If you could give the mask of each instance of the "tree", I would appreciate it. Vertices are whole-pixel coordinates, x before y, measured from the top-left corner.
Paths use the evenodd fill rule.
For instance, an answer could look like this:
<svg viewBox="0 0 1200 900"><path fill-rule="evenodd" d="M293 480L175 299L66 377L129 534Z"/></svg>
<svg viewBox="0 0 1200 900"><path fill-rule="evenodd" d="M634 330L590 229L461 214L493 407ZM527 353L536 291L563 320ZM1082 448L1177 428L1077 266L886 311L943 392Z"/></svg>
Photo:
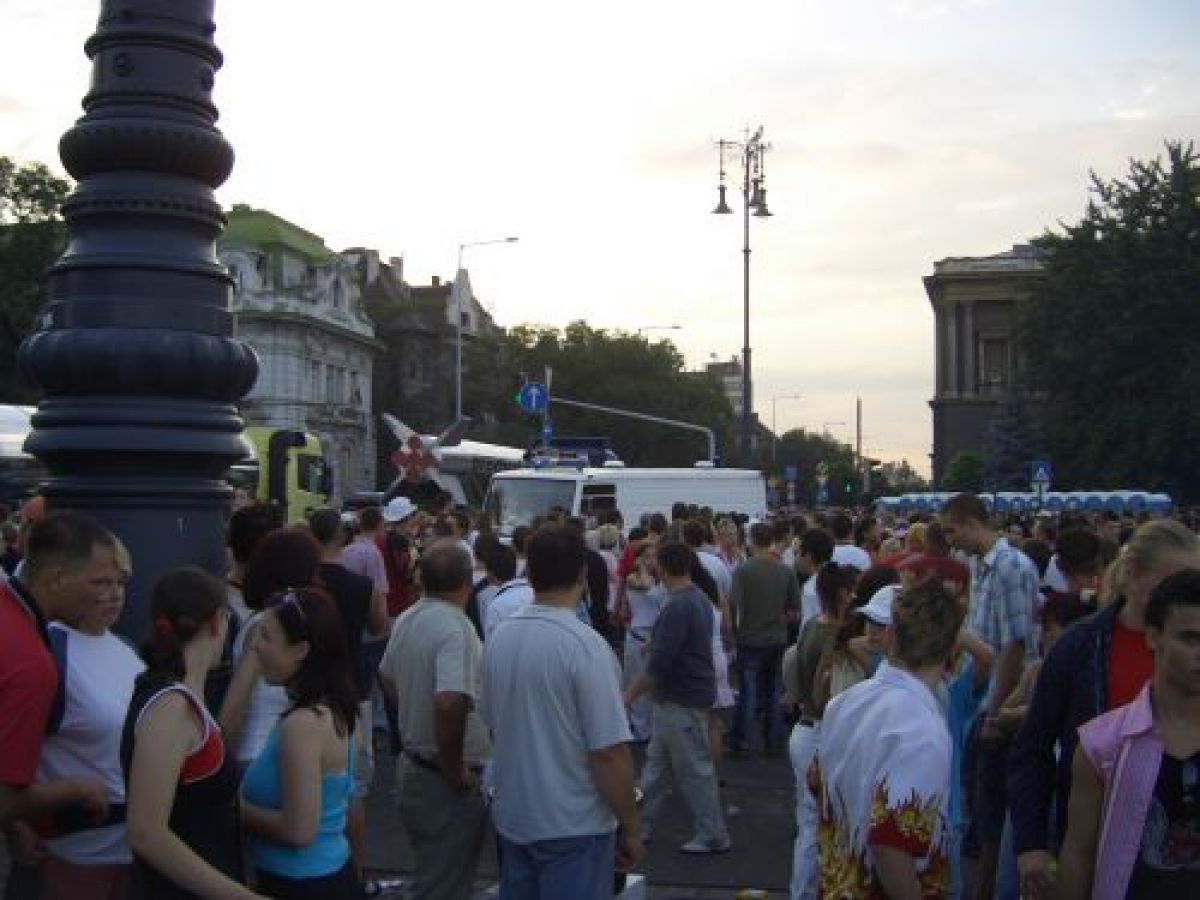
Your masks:
<svg viewBox="0 0 1200 900"><path fill-rule="evenodd" d="M786 432L780 436L776 450L777 469L782 472L787 466L796 466L798 475L797 488L797 501L803 505L814 504L818 487L816 472L818 463L824 463L827 471L826 485L830 505L848 505L854 496L853 490L848 496L845 490L846 480L854 482L854 454L849 446L824 433L811 432L798 428Z"/></svg>
<svg viewBox="0 0 1200 900"><path fill-rule="evenodd" d="M732 411L717 379L705 373L685 371L683 355L668 341L649 342L644 336L595 328L579 320L562 329L536 325L516 326L493 343L479 342L466 357L468 376L464 381L464 411L483 426L472 431L472 438L525 445L540 433L541 418L520 411L513 397L525 381L542 381L547 365L553 370L552 395L714 428L720 454L727 459L732 443ZM703 435L673 427L553 404L550 412L556 435L609 436L619 456L630 465L689 465L707 456L707 446Z"/></svg>
<svg viewBox="0 0 1200 900"><path fill-rule="evenodd" d="M982 455L968 450L960 453L951 460L942 478L941 490L957 492L961 491L982 492L985 487L985 464Z"/></svg>
<svg viewBox="0 0 1200 900"><path fill-rule="evenodd" d="M66 232L58 209L70 190L69 183L55 176L41 163L18 165L6 157L0 157L0 399L10 403L33 402L37 396L35 389L20 378L16 368L16 352L21 342L32 330L46 294L46 272L65 247Z"/></svg>
<svg viewBox="0 0 1200 900"><path fill-rule="evenodd" d="M989 491L1029 491L1032 461L1044 456L1038 425L1032 414L1023 389L1014 387L1006 396L997 414L989 423L985 432L984 483Z"/></svg>
<svg viewBox="0 0 1200 900"><path fill-rule="evenodd" d="M1197 400L1200 392L1200 302L1200 166L1193 144L1167 143L1167 160L1131 161L1127 177L1107 182L1092 174L1091 198L1081 221L1036 240L1046 259L1044 282L1022 310L1021 339L1027 358L1029 382L1044 398L1045 437L1056 468L1056 486L1067 488L1153 488L1169 490L1178 500L1200 500L1200 469L1194 462L1200 431Z"/></svg>

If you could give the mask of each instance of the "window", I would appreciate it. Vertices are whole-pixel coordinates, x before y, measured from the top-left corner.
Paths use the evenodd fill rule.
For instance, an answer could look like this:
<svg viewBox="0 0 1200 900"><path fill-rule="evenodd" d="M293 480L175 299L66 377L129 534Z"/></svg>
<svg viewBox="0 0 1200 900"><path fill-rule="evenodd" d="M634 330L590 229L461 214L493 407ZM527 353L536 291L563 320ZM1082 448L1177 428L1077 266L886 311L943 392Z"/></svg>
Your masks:
<svg viewBox="0 0 1200 900"><path fill-rule="evenodd" d="M980 348L980 385L1005 385L1009 383L1011 367L1009 349L1009 341L1004 338L985 338L981 339Z"/></svg>
<svg viewBox="0 0 1200 900"><path fill-rule="evenodd" d="M337 379L335 367L331 366L326 366L325 393L325 402L330 403L337 402Z"/></svg>
<svg viewBox="0 0 1200 900"><path fill-rule="evenodd" d="M316 360L310 362L311 398L312 402L321 402L322 396L321 388L322 386L322 364Z"/></svg>

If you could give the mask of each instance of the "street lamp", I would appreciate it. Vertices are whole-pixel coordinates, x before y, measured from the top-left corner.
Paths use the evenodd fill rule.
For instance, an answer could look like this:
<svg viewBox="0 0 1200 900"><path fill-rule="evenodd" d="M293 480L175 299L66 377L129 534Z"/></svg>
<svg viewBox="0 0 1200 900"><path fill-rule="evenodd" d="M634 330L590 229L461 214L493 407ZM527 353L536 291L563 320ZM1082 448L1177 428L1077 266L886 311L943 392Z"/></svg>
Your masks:
<svg viewBox="0 0 1200 900"><path fill-rule="evenodd" d="M772 417L771 421L772 425L771 429L772 433L772 462L776 457L778 438L778 434L776 426L776 404L778 400L799 400L803 399L803 395L797 394L791 395L778 395L771 398Z"/></svg>
<svg viewBox="0 0 1200 900"><path fill-rule="evenodd" d="M637 327L636 332L639 336L645 332L658 330L671 331L681 330L682 326L677 324L672 324L668 325L649 325Z"/></svg>
<svg viewBox="0 0 1200 900"><path fill-rule="evenodd" d="M514 235L507 237L462 243L458 245L458 256L454 287L456 336L455 351L455 387L454 424L462 420L462 294L464 283L463 255L465 250L469 248L504 243L515 243L520 239Z"/></svg>
<svg viewBox="0 0 1200 900"><path fill-rule="evenodd" d="M719 199L713 214L724 215L734 212L727 203L726 168L726 152L736 153L742 167L743 225L743 318L741 456L743 465L749 466L751 461L752 430L751 357L749 328L750 274L750 215L763 219L772 215L767 207L764 165L764 158L771 145L762 141L763 129L761 125L752 135L747 127L743 141L719 140Z"/></svg>

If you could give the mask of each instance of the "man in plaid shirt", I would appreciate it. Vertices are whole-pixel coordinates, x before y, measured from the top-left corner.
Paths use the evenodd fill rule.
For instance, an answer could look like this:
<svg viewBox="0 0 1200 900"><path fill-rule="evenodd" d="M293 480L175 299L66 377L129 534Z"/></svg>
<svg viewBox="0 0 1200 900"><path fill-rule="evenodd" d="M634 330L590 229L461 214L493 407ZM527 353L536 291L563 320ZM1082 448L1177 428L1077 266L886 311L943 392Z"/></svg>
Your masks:
<svg viewBox="0 0 1200 900"><path fill-rule="evenodd" d="M1007 810L1006 772L1007 742L994 720L1003 702L1017 685L1026 661L1035 648L1033 625L1039 599L1039 576L1032 561L993 529L986 508L977 496L962 492L946 503L940 516L948 537L956 547L970 555L971 587L968 627L992 648L996 660L988 693L974 736L975 807L973 814L980 852L974 896L979 900L992 900L1000 841Z"/></svg>

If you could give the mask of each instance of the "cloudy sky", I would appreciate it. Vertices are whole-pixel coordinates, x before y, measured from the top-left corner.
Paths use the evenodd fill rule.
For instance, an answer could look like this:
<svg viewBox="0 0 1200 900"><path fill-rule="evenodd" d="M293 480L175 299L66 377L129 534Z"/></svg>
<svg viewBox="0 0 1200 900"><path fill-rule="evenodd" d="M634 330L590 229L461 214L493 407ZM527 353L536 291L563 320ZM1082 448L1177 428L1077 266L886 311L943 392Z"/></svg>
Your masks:
<svg viewBox="0 0 1200 900"><path fill-rule="evenodd" d="M741 217L716 217L717 139L764 125L771 220L752 222L752 337L756 409L770 425L773 397L802 394L775 404L779 428L806 427L852 438L855 396L863 397L865 448L928 471L933 361L932 316L920 281L938 258L997 253L1083 211L1089 168L1109 177L1124 173L1128 158L1158 155L1164 140L1200 137L1200 5L1193 0L778 0L438 1L217 0L217 40L226 57L215 95L239 162L219 198L264 207L322 235L333 249L370 245L386 256L404 256L409 281L452 276L459 243L516 235L520 243L467 250L473 286L500 322L564 324L580 317L600 327L683 326L669 333L692 366L741 352ZM56 139L75 118L90 75L82 44L94 27L100 0L0 0L0 154L57 163Z"/></svg>

